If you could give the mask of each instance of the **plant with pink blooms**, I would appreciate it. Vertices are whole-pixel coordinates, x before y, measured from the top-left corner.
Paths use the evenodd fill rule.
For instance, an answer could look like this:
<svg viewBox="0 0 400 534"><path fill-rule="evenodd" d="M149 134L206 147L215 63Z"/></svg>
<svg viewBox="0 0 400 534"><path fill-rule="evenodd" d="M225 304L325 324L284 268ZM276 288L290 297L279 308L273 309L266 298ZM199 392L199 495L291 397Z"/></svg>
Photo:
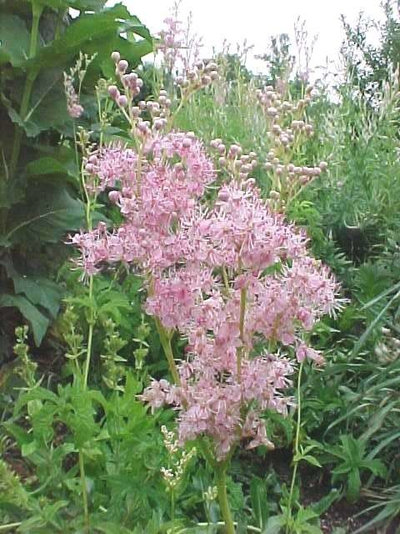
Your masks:
<svg viewBox="0 0 400 534"><path fill-rule="evenodd" d="M192 133L172 130L171 101L163 90L156 101L134 103L142 83L135 73L127 73L128 64L115 52L113 56L121 86L111 85L108 92L129 122L133 146L109 145L92 152L86 162L86 171L93 194L107 190L110 201L119 208L124 222L112 230L102 222L92 231L74 235L72 241L81 251L80 263L87 275L94 275L105 264L121 263L143 276L147 289L145 311L154 318L168 362L172 380L153 380L140 397L154 410L164 405L173 406L177 413L179 444L183 445L194 440L215 472L220 506L227 534L234 533L234 526L226 491L226 472L233 454L238 446L273 448L262 416L266 409L286 414L293 402L288 391L297 362L307 358L321 364L324 358L307 343L308 334L322 315L333 313L338 307L337 284L328 269L310 255L306 233L286 221L284 215L275 211L268 200L264 200L250 174L257 164L255 153L243 156L241 146L232 145L224 150L224 174L220 176L202 142ZM184 356L178 359L172 349L172 339L176 332L187 341ZM211 145L217 149L223 145L221 140L215 140ZM145 111L150 119L142 118Z"/></svg>

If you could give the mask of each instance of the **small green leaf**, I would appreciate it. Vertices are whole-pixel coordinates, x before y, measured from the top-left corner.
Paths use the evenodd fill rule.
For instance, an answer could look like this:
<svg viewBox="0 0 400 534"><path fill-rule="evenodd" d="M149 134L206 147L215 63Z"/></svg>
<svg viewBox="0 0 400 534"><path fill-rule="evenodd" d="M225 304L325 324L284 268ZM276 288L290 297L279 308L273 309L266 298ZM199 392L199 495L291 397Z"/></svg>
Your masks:
<svg viewBox="0 0 400 534"><path fill-rule="evenodd" d="M21 449L21 455L24 457L26 457L34 453L38 448L38 444L35 440L31 441L32 442L22 444Z"/></svg>

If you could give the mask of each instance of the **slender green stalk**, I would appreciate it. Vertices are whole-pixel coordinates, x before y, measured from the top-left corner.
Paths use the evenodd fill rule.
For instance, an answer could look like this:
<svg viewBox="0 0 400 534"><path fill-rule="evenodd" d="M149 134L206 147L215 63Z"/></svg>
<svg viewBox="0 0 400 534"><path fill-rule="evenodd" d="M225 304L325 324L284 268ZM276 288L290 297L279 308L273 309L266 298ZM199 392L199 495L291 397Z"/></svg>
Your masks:
<svg viewBox="0 0 400 534"><path fill-rule="evenodd" d="M84 366L84 370L83 389L86 389L87 385L92 351L93 338L95 321L95 316L93 306L93 276L90 276L89 281L89 291L90 311L88 335L88 340L87 344L86 357Z"/></svg>
<svg viewBox="0 0 400 534"><path fill-rule="evenodd" d="M196 523L196 527L199 528L206 527L208 532L209 527L212 526L212 527L217 526L222 526L226 524L223 522L215 522L208 521L210 522L202 522ZM248 532L250 532L261 533L262 531L260 528L248 525L247 524L246 528ZM180 530L178 534L183 534L190 531L191 532L193 531L193 527L188 527L190 528L185 528L181 530ZM234 526L237 526L238 524L237 522L233 522Z"/></svg>
<svg viewBox="0 0 400 534"><path fill-rule="evenodd" d="M155 320L156 326L160 339L160 341L167 359L170 372L172 376L174 383L178 385L180 384L180 379L175 361L171 343L171 336L164 327L161 322L157 317Z"/></svg>
<svg viewBox="0 0 400 534"><path fill-rule="evenodd" d="M39 32L39 24L41 15L43 11L43 4L33 0L32 5L32 23L30 43L29 58L33 58L36 55ZM27 114L33 85L38 73L38 68L33 69L28 71L27 77L25 81L24 89L20 109L20 116L23 122L25 119ZM20 126L16 126L15 134L10 163L10 173L9 173L11 180L14 176L17 168L20 152L23 130Z"/></svg>
<svg viewBox="0 0 400 534"><path fill-rule="evenodd" d="M15 523L10 523L2 525L0 525L0 531L4 531L12 529L14 529L22 524L22 522L13 522Z"/></svg>
<svg viewBox="0 0 400 534"><path fill-rule="evenodd" d="M173 489L171 489L171 498L170 502L171 508L171 520L174 521L175 519L175 498L176 500L175 494L175 490Z"/></svg>
<svg viewBox="0 0 400 534"><path fill-rule="evenodd" d="M79 466L81 483L82 491L82 499L84 512L84 516L85 532L89 533L90 524L89 513L88 500L86 480L84 462L83 453L81 449L79 451Z"/></svg>
<svg viewBox="0 0 400 534"><path fill-rule="evenodd" d="M241 363L244 352L244 343L245 345L244 332L245 318L246 304L247 292L245 287L241 289L240 298L240 320L239 324L240 338L243 346L239 347L237 353L237 367L238 381L240 384L241 378Z"/></svg>
<svg viewBox="0 0 400 534"><path fill-rule="evenodd" d="M300 438L301 420L301 385L302 373L304 364L304 360L300 365L299 370L297 384L297 407L296 430L294 448L295 457L298 457L299 451ZM297 474L298 465L299 461L295 459L291 482L289 497L287 506L286 525L286 534L290 532L290 527L289 523L292 516L292 509L294 489L296 480Z"/></svg>
<svg viewBox="0 0 400 534"><path fill-rule="evenodd" d="M94 308L94 282L93 275L89 275L89 307L88 330L88 337L85 362L84 364L83 383L83 389L86 389L88 380L92 351L93 338L96 315ZM89 192L86 186L83 160L82 160L80 172L81 178L82 189L84 193L85 201L85 212L86 226L88 231L93 230L92 209L92 200Z"/></svg>
<svg viewBox="0 0 400 534"><path fill-rule="evenodd" d="M216 464L215 474L216 472L216 482L218 493L218 499L223 520L224 520L225 528L224 534L235 534L235 530L231 512L227 495L226 484L226 462L220 462Z"/></svg>

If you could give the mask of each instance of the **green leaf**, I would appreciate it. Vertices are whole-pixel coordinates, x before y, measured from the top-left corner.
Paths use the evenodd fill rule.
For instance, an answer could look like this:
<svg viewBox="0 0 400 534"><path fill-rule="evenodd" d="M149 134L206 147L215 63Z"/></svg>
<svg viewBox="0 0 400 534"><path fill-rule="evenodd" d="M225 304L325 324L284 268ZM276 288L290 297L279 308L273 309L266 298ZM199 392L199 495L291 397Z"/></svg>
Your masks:
<svg viewBox="0 0 400 534"><path fill-rule="evenodd" d="M362 468L367 469L372 472L375 476L386 477L387 473L387 470L385 465L381 460L377 459L366 459L361 465Z"/></svg>
<svg viewBox="0 0 400 534"><path fill-rule="evenodd" d="M350 471L348 478L348 482L346 496L349 501L352 502L356 501L360 497L361 482L359 468L355 468Z"/></svg>
<svg viewBox="0 0 400 534"><path fill-rule="evenodd" d="M8 235L14 241L25 241L30 240L34 242L39 240L52 243L57 243L64 237L68 231L77 230L83 225L84 217L84 210L83 203L79 200L72 197L67 188L54 184L40 181L30 187L27 192L26 204L20 206L16 211L18 215L13 219L13 226Z"/></svg>
<svg viewBox="0 0 400 534"><path fill-rule="evenodd" d="M0 260L0 264L4 267L8 277L13 281L15 294L19 294L23 293L27 297L31 303L39 305L44 308L55 318L59 310L61 295L61 291L57 284L47 278L28 275L21 275L14 267L10 260Z"/></svg>
<svg viewBox="0 0 400 534"><path fill-rule="evenodd" d="M29 163L26 168L28 174L32 176L55 175L59 174L68 176L75 179L78 173L74 159L67 162L62 162L54 157L47 156L40 158Z"/></svg>
<svg viewBox="0 0 400 534"><path fill-rule="evenodd" d="M8 422L7 421L3 424L9 434L11 434L15 439L20 447L22 447L25 443L25 445L31 442L31 436L22 428L18 425L14 423Z"/></svg>
<svg viewBox="0 0 400 534"><path fill-rule="evenodd" d="M256 477L251 479L250 486L251 507L257 526L261 529L263 529L267 522L268 518L268 513L267 494L265 482L261 479Z"/></svg>
<svg viewBox="0 0 400 534"><path fill-rule="evenodd" d="M34 440L28 443L24 443L21 447L21 455L24 457L26 457L34 453L38 448L38 443L35 441L37 440Z"/></svg>
<svg viewBox="0 0 400 534"><path fill-rule="evenodd" d="M270 517L267 523L266 527L263 531L263 534L280 534L281 530L281 528L285 526L286 522L286 517L282 515L278 515L280 516L274 516Z"/></svg>
<svg viewBox="0 0 400 534"><path fill-rule="evenodd" d="M42 340L46 332L49 325L50 320L38 310L31 302L21 295L14 295L4 294L0 296L0 307L16 307L30 324L31 326L36 346L40 346Z"/></svg>
<svg viewBox="0 0 400 534"><path fill-rule="evenodd" d="M333 503L341 498L341 492L336 488L332 488L329 494L323 497L317 502L313 503L310 507L315 513L318 517L325 513L330 507Z"/></svg>
<svg viewBox="0 0 400 534"><path fill-rule="evenodd" d="M320 467L322 467L320 463L314 456L310 455L305 455L300 457L300 460L306 461L308 463L314 466L322 468ZM295 459L294 460L295 462Z"/></svg>
<svg viewBox="0 0 400 534"><path fill-rule="evenodd" d="M77 54L81 51L85 53L92 51L96 51L100 45L103 45L106 40L131 31L145 39L148 43L152 43L151 36L149 32L145 26L141 24L138 18L130 14L126 7L120 4L98 13L83 15L73 22L59 38L55 40L50 44L41 48L34 58L27 60L24 66L30 69L44 69L65 64L70 61L71 57Z"/></svg>
<svg viewBox="0 0 400 534"><path fill-rule="evenodd" d="M50 128L61 129L65 123L71 121L67 111L66 97L60 86L56 87L48 87L45 94L38 95L32 102L33 106L24 121L14 108L8 107L8 115L13 122L23 128L28 137L37 137L41 132ZM39 77L37 84L43 83Z"/></svg>
<svg viewBox="0 0 400 534"><path fill-rule="evenodd" d="M39 277L35 278L29 277L19 277L13 279L15 292L18 294L24 293L29 300L34 304L39 305L46 309L54 319L57 315L60 307L60 301L62 293L59 287L55 283L48 279Z"/></svg>
<svg viewBox="0 0 400 534"><path fill-rule="evenodd" d="M26 61L29 53L30 41L30 36L25 23L22 19L15 15L11 14L1 14L0 21L0 65L9 62L12 66L17 67Z"/></svg>
<svg viewBox="0 0 400 534"><path fill-rule="evenodd" d="M97 11L101 9L105 4L106 0L34 0L44 6L50 7L54 9L63 9L72 8L81 10L85 11L86 10ZM28 0L32 3L33 0Z"/></svg>

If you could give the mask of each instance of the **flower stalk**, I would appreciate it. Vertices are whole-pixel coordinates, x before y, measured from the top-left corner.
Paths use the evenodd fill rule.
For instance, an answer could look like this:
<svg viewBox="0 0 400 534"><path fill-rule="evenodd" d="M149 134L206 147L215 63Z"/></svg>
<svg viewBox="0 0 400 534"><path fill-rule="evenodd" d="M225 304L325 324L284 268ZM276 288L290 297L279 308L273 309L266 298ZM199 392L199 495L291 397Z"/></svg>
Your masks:
<svg viewBox="0 0 400 534"><path fill-rule="evenodd" d="M223 520L224 520L225 526L224 534L235 534L235 530L231 512L227 493L226 480L226 473L227 467L226 462L217 462L215 469L216 482L218 494L218 499Z"/></svg>
<svg viewBox="0 0 400 534"><path fill-rule="evenodd" d="M301 420L302 413L301 410L301 386L302 374L304 365L304 361L302 361L299 368L297 380L297 407L296 430L294 446L294 464L293 469L290 489L287 507L286 523L286 527L285 534L290 534L290 524L292 516L292 511L294 490L296 481L299 461L298 459L300 452L300 442Z"/></svg>

